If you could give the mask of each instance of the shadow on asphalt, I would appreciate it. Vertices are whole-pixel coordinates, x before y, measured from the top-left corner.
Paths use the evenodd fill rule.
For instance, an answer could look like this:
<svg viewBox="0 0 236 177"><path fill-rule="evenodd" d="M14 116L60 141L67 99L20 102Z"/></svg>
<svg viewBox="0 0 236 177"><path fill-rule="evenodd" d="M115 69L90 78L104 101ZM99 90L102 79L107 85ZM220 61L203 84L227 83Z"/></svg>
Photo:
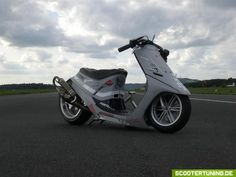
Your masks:
<svg viewBox="0 0 236 177"><path fill-rule="evenodd" d="M103 124L96 123L96 122L90 125L85 124L83 125L70 125L65 122L64 124L62 119L62 123L58 124L58 123L53 125L53 129L58 130L71 132L75 133L77 132L90 131L95 134L98 133L104 133L108 134L110 133L114 134L115 133L124 134L128 133L129 135L134 134L132 135L139 134L146 135L163 137L168 136L170 136L169 137L178 135L179 136L186 136L186 134L191 134L195 133L193 131L188 129L189 128L184 128L181 130L177 132L173 133L163 133L156 130L152 128L148 129L139 128L135 127L128 127L116 124L106 122Z"/></svg>

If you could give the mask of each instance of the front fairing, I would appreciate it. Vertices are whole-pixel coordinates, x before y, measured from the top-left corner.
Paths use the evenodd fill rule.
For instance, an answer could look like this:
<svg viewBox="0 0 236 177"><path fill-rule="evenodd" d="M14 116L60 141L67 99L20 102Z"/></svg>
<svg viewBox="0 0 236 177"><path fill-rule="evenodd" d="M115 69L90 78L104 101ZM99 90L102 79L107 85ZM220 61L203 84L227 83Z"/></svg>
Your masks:
<svg viewBox="0 0 236 177"><path fill-rule="evenodd" d="M165 61L161 56L159 52L159 49L152 45L148 44L140 48L135 48L134 53L142 69L146 76L148 76L163 83L168 87L172 88L174 92L178 93L176 94L190 95L190 93L187 88L183 85L173 73Z"/></svg>

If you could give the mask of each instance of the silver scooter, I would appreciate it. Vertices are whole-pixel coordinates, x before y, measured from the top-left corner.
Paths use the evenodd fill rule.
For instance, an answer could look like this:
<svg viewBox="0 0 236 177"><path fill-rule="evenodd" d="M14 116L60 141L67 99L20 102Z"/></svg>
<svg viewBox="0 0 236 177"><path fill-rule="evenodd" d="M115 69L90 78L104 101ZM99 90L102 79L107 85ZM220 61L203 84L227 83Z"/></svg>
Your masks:
<svg viewBox="0 0 236 177"><path fill-rule="evenodd" d="M128 44L119 48L118 51L121 52L130 48L133 48L133 53L146 77L145 93L134 96L135 92L128 92L124 90L127 73L124 69L105 69L99 70L88 68L81 68L78 73L67 81L57 76L54 77L53 82L54 85L59 94L59 104L60 110L65 120L71 124L83 124L86 122L92 122L96 120L102 121L109 121L121 124L130 127L148 128L153 127L162 132L169 133L175 132L183 128L189 119L191 112L191 104L189 98L190 93L186 88L175 76L167 64L167 56L169 55L169 51L156 44L146 36L144 36L131 40L130 40ZM138 104L133 98L142 96L141 100Z"/></svg>

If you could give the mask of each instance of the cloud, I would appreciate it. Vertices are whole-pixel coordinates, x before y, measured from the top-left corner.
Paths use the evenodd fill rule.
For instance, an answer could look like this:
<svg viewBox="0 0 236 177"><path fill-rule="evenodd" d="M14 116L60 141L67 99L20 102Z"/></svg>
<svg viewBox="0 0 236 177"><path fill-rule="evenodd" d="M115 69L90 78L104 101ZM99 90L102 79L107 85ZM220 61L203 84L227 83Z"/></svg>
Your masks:
<svg viewBox="0 0 236 177"><path fill-rule="evenodd" d="M19 73L19 71L24 71L25 69L23 66L17 63L13 62L8 62L10 63L6 63L3 65L6 70L16 73Z"/></svg>
<svg viewBox="0 0 236 177"><path fill-rule="evenodd" d="M18 61L25 63L34 63L39 64L52 62L51 61L52 54L43 50L34 50L30 49L32 50L27 50L27 52L23 54L20 60Z"/></svg>
<svg viewBox="0 0 236 177"><path fill-rule="evenodd" d="M167 10L161 6L157 6L158 2L156 3L152 3L148 1L145 4L143 3L131 1L102 1L100 0L95 3L91 1L73 1L70 3L66 3L69 1L60 1L58 4L58 8L68 11L75 11L71 15L69 22L73 25L77 24L81 28L77 31L86 31L87 34L96 35L110 34L122 38L130 39L144 34L144 32L148 34L151 33L151 34L160 32L163 28L167 27L169 22L171 22L173 16L176 15L176 11L172 12L173 15L168 15ZM67 29L67 25L65 25L65 29ZM60 23L60 17L59 20Z"/></svg>
<svg viewBox="0 0 236 177"><path fill-rule="evenodd" d="M57 20L54 16L50 15L50 11L46 9L35 1L30 0L26 1L18 0L2 0L0 7L0 35L3 39L8 41L11 45L20 47L43 46L53 46L62 45L65 39L63 32L57 25Z"/></svg>
<svg viewBox="0 0 236 177"><path fill-rule="evenodd" d="M212 30L213 26L211 26L208 24L203 24L199 23L197 24L192 24L184 26L172 26L164 30L160 33L159 34L156 41L161 43L172 49L190 48L193 47L203 47L213 45L217 45L228 39L230 37L230 33L222 33L223 28L217 27L215 28L219 28L215 31ZM229 27L227 31L230 29ZM223 27L226 28L228 27Z"/></svg>
<svg viewBox="0 0 236 177"><path fill-rule="evenodd" d="M20 74L26 74L27 72L25 67L21 64L17 62L14 62L3 60L3 62L0 61L1 63L0 67L1 69L0 73L3 74L12 74L10 75L15 74L13 75L17 74L15 75ZM3 79L2 77L1 79Z"/></svg>
<svg viewBox="0 0 236 177"><path fill-rule="evenodd" d="M78 67L87 65L98 68L105 67L125 67L132 75L131 81L139 82L143 81L136 72L135 70L140 71L137 64L128 64L127 60L130 60L130 51L118 55L117 48L128 43L129 39L135 38L146 34L150 37L155 33L157 37L155 41L160 45L170 50L169 63L177 74L183 77L191 77L201 79L215 77L223 77L226 70L232 77L236 77L235 64L235 53L232 47L236 45L236 12L235 10L236 4L234 0L203 0L199 1L183 0L170 1L154 0L139 1L127 0L114 1L102 0L91 1L81 0L62 0L58 1L52 0L48 1L42 0L35 1L31 0L0 0L0 51L5 55L0 55L0 66L4 72L13 71L16 73L22 71L37 75L35 78L48 82L44 77L48 79L56 73L62 73L68 76L72 75L78 71ZM120 64L124 61L124 65Z"/></svg>
<svg viewBox="0 0 236 177"><path fill-rule="evenodd" d="M236 8L236 1L234 0L204 0L203 3L204 1L207 5L212 6L219 8L226 9Z"/></svg>
<svg viewBox="0 0 236 177"><path fill-rule="evenodd" d="M52 54L48 52L44 51L43 51L37 50L39 51L36 51L38 59L40 62L51 62L51 60Z"/></svg>
<svg viewBox="0 0 236 177"><path fill-rule="evenodd" d="M4 53L0 53L0 63L2 63L6 60L5 59Z"/></svg>

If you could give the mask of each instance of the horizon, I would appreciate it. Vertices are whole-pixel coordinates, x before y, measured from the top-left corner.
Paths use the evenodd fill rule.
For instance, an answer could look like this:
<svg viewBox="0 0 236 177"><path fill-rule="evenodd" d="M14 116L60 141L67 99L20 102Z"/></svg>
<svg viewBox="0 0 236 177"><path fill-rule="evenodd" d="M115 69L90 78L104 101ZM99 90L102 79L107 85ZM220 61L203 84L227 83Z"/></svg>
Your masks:
<svg viewBox="0 0 236 177"><path fill-rule="evenodd" d="M198 80L209 80L213 78L236 78L236 51L233 49L236 44L236 1L212 0L204 0L194 1L188 0L168 1L164 2L160 0L135 1L129 0L114 1L100 0L91 2L84 0L78 1L54 0L50 1L40 0L36 1L4 0L0 2L0 85L26 83L41 83L50 84L54 76L57 75L66 79L71 77L77 73L81 67L89 67L98 69L125 68L128 72L127 83L145 83L145 77L135 58L130 50L120 53L116 50L121 46L127 44L129 40L144 35L148 35L150 40L154 34L156 35L155 42L170 51L170 55L168 58L168 63L173 72L180 78L195 78Z"/></svg>
<svg viewBox="0 0 236 177"><path fill-rule="evenodd" d="M26 84L42 84L49 85L53 85L52 83L48 83L38 82L39 83L35 82L29 83L31 82L27 83L15 83L1 84L0 82L0 86L8 85L12 85L17 84L15 85ZM201 81L214 80L223 80L236 79L236 78L221 78L207 79L202 80L189 78L177 78L180 79L184 79L197 80L201 82ZM145 82L125 82L125 84L145 84Z"/></svg>

